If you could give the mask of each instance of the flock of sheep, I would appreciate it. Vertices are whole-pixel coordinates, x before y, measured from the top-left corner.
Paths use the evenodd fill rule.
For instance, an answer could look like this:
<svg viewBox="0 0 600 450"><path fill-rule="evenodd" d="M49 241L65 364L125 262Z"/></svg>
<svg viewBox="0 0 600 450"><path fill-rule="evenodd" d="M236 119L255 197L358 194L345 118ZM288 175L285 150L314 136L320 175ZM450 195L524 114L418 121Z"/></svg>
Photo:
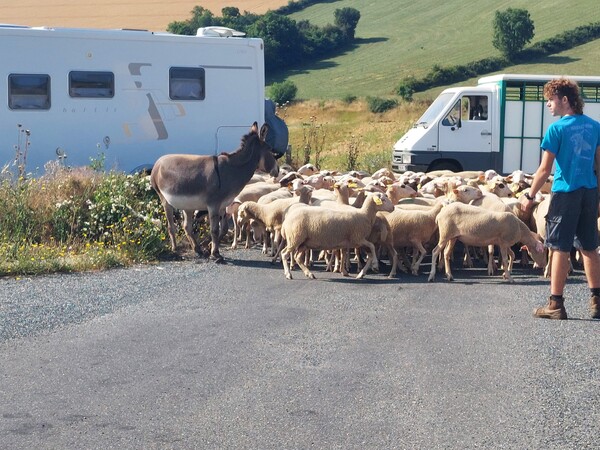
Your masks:
<svg viewBox="0 0 600 450"><path fill-rule="evenodd" d="M517 243L522 251L521 262L527 263L527 254L531 255L536 267L546 267L547 257L543 245L549 186L541 190L534 208L527 212L521 210L518 197L528 190L532 177L519 170L508 176L501 176L493 171L406 173L398 175L384 168L370 174L355 171L343 174L320 170L309 163L296 170L283 165L277 178L256 174L225 210L234 223L232 248L262 243L264 252L274 261L281 259L286 279L292 279L292 268L297 264L308 278L315 278L310 268L315 259L324 259L326 269L348 275L354 261L358 268L357 278L362 278L370 269L379 271L379 260L388 259L391 265L390 278L396 276L398 270L419 274L424 257L431 251L430 281L434 281L436 269L444 267L447 280L453 279L450 263L456 241L461 241L465 245L464 264L472 266L472 256L480 254L487 262L488 274L493 275L498 266L493 255L497 246L504 280L512 281L511 272L515 256L513 249Z"/></svg>

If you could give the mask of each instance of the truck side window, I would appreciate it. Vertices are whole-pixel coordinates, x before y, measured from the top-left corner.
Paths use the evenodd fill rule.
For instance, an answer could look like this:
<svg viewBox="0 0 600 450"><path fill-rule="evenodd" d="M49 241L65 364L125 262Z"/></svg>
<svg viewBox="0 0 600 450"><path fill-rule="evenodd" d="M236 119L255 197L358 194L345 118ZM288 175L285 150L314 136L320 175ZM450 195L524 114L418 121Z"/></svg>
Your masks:
<svg viewBox="0 0 600 450"><path fill-rule="evenodd" d="M461 102L459 99L456 103L444 118L442 121L442 125L447 126L456 126L459 122L460 117L461 119Z"/></svg>
<svg viewBox="0 0 600 450"><path fill-rule="evenodd" d="M488 100L487 96L470 96L470 120L487 120L487 110Z"/></svg>
<svg viewBox="0 0 600 450"><path fill-rule="evenodd" d="M192 68L172 67L169 72L169 97L173 100L204 100L205 96L205 72L203 68Z"/></svg>
<svg viewBox="0 0 600 450"><path fill-rule="evenodd" d="M8 98L9 108L14 110L23 109L31 109L46 110L50 109L50 76L43 74L10 74L8 78Z"/></svg>
<svg viewBox="0 0 600 450"><path fill-rule="evenodd" d="M70 97L83 98L110 98L114 97L114 74L110 72L73 71L69 72L69 93Z"/></svg>

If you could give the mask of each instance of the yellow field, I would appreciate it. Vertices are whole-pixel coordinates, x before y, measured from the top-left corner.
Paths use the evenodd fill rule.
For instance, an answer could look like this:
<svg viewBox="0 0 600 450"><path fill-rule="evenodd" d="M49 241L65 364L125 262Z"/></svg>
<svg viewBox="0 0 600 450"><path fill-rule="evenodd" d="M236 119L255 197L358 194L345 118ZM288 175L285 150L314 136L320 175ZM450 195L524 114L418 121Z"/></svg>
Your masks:
<svg viewBox="0 0 600 450"><path fill-rule="evenodd" d="M225 1L209 0L96 0L91 3L84 4L81 0L24 0L9 2L5 0L0 5L0 23L36 26L90 28L115 29L125 28L144 29L155 31L164 31L169 23L176 21L182 21L190 18L193 7L199 5L209 10L217 16L221 16L221 8L230 6L239 8L241 12L264 13L270 9L274 9L287 4L288 0L229 0Z"/></svg>

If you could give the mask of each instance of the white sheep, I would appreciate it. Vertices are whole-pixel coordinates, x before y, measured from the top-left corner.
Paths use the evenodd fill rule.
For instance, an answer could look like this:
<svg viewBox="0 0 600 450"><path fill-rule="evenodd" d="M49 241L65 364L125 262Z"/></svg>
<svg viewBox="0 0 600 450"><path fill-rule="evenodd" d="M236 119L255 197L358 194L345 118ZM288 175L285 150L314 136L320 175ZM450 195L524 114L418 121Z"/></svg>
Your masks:
<svg viewBox="0 0 600 450"><path fill-rule="evenodd" d="M297 171L300 174L304 176L310 176L315 174L319 172L319 171L315 165L309 163L300 167Z"/></svg>
<svg viewBox="0 0 600 450"><path fill-rule="evenodd" d="M425 246L432 238L437 230L436 218L445 203L441 199L435 205L426 210L405 210L396 208L393 212L385 215L390 227L392 234L392 240L395 248L397 249L409 246L413 248L413 257L410 266L412 275L418 275L420 264L427 253Z"/></svg>
<svg viewBox="0 0 600 450"><path fill-rule="evenodd" d="M226 213L232 217L234 225L234 236L231 248L233 249L237 248L238 241L240 240L242 231L238 225L238 211L240 204L246 201L257 201L260 197L281 188L280 184L268 181L263 181L246 185L229 206L226 207Z"/></svg>
<svg viewBox="0 0 600 450"><path fill-rule="evenodd" d="M290 206L297 203L301 203L308 204L313 190L311 186L299 184L301 185L296 185L295 196L287 198L276 199L268 203L263 203L251 201L247 201L241 204L238 210L238 221L240 225L248 222L251 220L258 221L264 230L272 234L272 245L271 256L276 257L275 250L279 243L280 228L286 213ZM266 239L263 252L267 253Z"/></svg>
<svg viewBox="0 0 600 450"><path fill-rule="evenodd" d="M511 276L512 262L508 260L509 248L518 242L525 244L535 262L542 266L545 262L545 256L543 246L534 233L519 219L512 212L497 212L457 202L448 205L438 214L436 221L438 225L439 235L438 243L432 252L432 261L429 281L433 281L435 277L437 259L443 251L446 275L448 280L454 280L450 267L450 255L458 239L466 245L481 246L495 245L499 246L504 271L503 278L510 282L514 281Z"/></svg>
<svg viewBox="0 0 600 450"><path fill-rule="evenodd" d="M378 210L393 211L393 205L386 195L377 192L367 197L361 209L354 208L336 209L317 208L308 206L297 207L289 211L285 218L281 229L283 238L286 239L286 245L281 254L286 279L292 279L287 257L292 254L307 278L315 278L299 256L299 252L309 249L326 249L331 250L342 249L342 275L348 276L344 263L348 248L368 247L369 251L366 264L356 277L362 279L376 257L374 245L368 241L367 237L371 231Z"/></svg>

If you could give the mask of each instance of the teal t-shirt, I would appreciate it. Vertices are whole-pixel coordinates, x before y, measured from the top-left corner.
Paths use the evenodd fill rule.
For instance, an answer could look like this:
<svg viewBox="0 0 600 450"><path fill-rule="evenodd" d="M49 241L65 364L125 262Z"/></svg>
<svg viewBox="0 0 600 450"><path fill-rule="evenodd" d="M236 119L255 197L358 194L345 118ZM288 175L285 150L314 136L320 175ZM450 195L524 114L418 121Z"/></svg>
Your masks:
<svg viewBox="0 0 600 450"><path fill-rule="evenodd" d="M541 143L541 148L554 154L556 162L552 192L570 192L580 188L597 188L597 180L594 168L595 151L600 144L600 123L585 115L569 115L561 118L550 125Z"/></svg>

